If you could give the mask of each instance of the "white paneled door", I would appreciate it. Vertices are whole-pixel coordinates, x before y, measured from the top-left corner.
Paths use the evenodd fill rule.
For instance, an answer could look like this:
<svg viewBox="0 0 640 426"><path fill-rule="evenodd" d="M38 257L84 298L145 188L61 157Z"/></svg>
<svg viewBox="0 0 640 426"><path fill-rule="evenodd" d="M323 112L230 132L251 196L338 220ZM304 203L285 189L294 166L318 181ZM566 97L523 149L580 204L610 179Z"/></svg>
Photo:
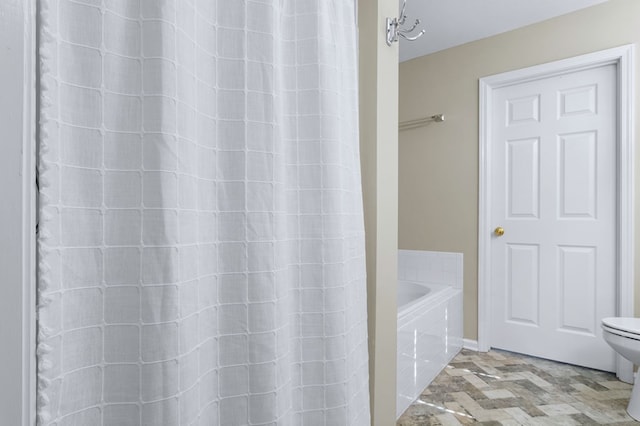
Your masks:
<svg viewBox="0 0 640 426"><path fill-rule="evenodd" d="M602 339L600 324L602 318L616 314L616 65L607 65L500 88L495 91L492 112L493 137L491 144L493 175L491 215L492 226L491 259L492 292L491 346L517 352L608 371L615 371L615 354Z"/></svg>

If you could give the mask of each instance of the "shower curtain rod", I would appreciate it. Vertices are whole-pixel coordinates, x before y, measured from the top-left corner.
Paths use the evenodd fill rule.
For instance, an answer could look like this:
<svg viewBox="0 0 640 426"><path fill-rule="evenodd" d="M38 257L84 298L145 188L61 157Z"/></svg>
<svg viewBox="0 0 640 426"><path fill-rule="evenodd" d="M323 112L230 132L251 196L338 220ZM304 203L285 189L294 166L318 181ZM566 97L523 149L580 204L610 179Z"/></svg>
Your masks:
<svg viewBox="0 0 640 426"><path fill-rule="evenodd" d="M422 126L430 122L442 122L446 119L443 113L417 119L405 121L399 123L399 131L410 129Z"/></svg>

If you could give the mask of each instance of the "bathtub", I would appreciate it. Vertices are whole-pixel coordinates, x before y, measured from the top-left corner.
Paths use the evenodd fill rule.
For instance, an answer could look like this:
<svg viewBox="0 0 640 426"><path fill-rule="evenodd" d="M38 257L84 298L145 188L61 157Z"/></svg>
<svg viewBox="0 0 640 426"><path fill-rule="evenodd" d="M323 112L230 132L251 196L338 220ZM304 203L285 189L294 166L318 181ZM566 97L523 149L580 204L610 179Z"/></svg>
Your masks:
<svg viewBox="0 0 640 426"><path fill-rule="evenodd" d="M424 281L404 279L398 280L398 336L397 359L397 418L401 415L462 348L462 294L461 283L425 282L424 277L416 277Z"/></svg>

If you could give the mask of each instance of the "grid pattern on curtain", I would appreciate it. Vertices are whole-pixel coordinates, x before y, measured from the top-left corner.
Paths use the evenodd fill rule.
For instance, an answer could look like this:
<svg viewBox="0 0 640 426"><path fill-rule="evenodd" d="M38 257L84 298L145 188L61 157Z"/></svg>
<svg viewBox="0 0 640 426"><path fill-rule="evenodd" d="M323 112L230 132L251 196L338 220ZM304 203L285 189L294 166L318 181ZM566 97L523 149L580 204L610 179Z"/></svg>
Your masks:
<svg viewBox="0 0 640 426"><path fill-rule="evenodd" d="M40 203L38 333L38 425L369 425L364 239L358 145L356 32L353 0L40 0Z"/></svg>

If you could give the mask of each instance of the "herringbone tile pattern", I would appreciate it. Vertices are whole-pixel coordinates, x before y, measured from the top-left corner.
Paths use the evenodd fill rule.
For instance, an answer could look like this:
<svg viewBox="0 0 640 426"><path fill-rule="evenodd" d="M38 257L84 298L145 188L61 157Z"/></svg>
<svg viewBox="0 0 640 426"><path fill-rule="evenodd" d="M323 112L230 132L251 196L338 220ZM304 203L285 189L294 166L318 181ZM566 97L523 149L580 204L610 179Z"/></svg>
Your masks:
<svg viewBox="0 0 640 426"><path fill-rule="evenodd" d="M485 353L463 350L406 411L397 422L397 426L460 425L474 424L493 425L595 425L600 424L637 425L625 411L631 391L631 385L618 381L613 374L496 350Z"/></svg>

